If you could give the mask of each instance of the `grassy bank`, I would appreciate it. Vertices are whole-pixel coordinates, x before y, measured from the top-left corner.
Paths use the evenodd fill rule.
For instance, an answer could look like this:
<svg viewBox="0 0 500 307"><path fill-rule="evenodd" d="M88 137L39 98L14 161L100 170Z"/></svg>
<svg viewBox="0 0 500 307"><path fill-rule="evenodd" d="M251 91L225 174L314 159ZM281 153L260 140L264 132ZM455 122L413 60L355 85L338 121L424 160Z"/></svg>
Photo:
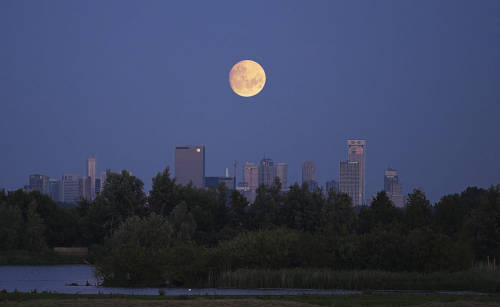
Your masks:
<svg viewBox="0 0 500 307"><path fill-rule="evenodd" d="M428 306L497 306L500 302L500 295L466 295L462 296L452 295L411 295L407 294L373 295L366 294L360 295L345 295L327 296L321 295L293 296L229 296L225 297L217 296L175 296L131 295L87 295L43 293L12 293L0 292L0 306L187 306L290 306L343 306L347 307L354 306L416 306L424 304Z"/></svg>
<svg viewBox="0 0 500 307"><path fill-rule="evenodd" d="M58 254L51 250L44 251L38 252L34 252L22 250L16 250L12 251L0 251L0 265L46 265L69 264L81 264L85 263L85 257L77 256L71 256Z"/></svg>
<svg viewBox="0 0 500 307"><path fill-rule="evenodd" d="M336 271L325 269L297 269L271 270L254 270L243 269L235 271L223 273L216 278L211 278L206 286L213 287L246 288L291 288L314 289L339 289L362 290L370 289L385 290L458 290L500 293L500 273L476 270L450 273L446 272L422 273L371 271Z"/></svg>

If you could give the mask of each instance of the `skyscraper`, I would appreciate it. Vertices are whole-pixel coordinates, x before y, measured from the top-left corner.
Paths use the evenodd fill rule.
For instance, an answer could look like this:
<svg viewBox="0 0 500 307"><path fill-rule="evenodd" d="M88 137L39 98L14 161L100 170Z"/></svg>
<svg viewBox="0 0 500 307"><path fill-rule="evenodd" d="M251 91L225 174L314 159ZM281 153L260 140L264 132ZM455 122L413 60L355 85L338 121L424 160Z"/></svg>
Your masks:
<svg viewBox="0 0 500 307"><path fill-rule="evenodd" d="M354 206L359 206L363 204L360 191L360 166L359 162L355 161L341 161L340 164L339 184L339 188L340 192L348 194L352 199Z"/></svg>
<svg viewBox="0 0 500 307"><path fill-rule="evenodd" d="M288 164L283 162L280 162L276 163L276 177L278 177L281 183L282 187L282 191L286 191L289 189L288 182Z"/></svg>
<svg viewBox="0 0 500 307"><path fill-rule="evenodd" d="M254 202L256 195L256 190L258 186L259 182L259 170L257 165L253 163L245 162L243 169L243 182L240 183L240 190L250 203Z"/></svg>
<svg viewBox="0 0 500 307"><path fill-rule="evenodd" d="M196 188L204 188L205 168L205 146L203 145L193 146L189 145L187 146L176 146L175 151L175 176L177 184L187 185L191 182Z"/></svg>
<svg viewBox="0 0 500 307"><path fill-rule="evenodd" d="M91 200L95 198L96 194L95 186L96 176L96 158L97 157L93 156L87 159L87 171L86 176L89 178L90 182L90 194L88 198L86 196L86 199L90 199Z"/></svg>
<svg viewBox="0 0 500 307"><path fill-rule="evenodd" d="M42 175L38 174L34 174L29 176L29 190L32 191L38 191L42 194L49 194L49 177L47 176Z"/></svg>
<svg viewBox="0 0 500 307"><path fill-rule="evenodd" d="M263 158L260 163L259 166L258 177L259 175L259 185L271 186L273 183L276 176L276 169L273 160L269 158Z"/></svg>
<svg viewBox="0 0 500 307"><path fill-rule="evenodd" d="M76 203L82 198L81 191L81 176L78 174L64 174L62 177L62 201L66 203Z"/></svg>
<svg viewBox="0 0 500 307"><path fill-rule="evenodd" d="M348 161L354 161L359 163L359 180L358 189L359 199L362 205L365 201L365 172L366 150L366 140L347 140L348 148Z"/></svg>
<svg viewBox="0 0 500 307"><path fill-rule="evenodd" d="M311 161L307 161L303 163L302 168L302 183L308 183L311 181L316 181L315 170L315 166L313 162Z"/></svg>
<svg viewBox="0 0 500 307"><path fill-rule="evenodd" d="M404 207L405 200L402 194L402 187L399 181L398 171L390 168L388 168L384 173L384 189L388 196L395 206L400 208Z"/></svg>
<svg viewBox="0 0 500 307"><path fill-rule="evenodd" d="M62 196L61 181L56 179L49 179L49 195L53 201L58 202L59 202L62 200Z"/></svg>

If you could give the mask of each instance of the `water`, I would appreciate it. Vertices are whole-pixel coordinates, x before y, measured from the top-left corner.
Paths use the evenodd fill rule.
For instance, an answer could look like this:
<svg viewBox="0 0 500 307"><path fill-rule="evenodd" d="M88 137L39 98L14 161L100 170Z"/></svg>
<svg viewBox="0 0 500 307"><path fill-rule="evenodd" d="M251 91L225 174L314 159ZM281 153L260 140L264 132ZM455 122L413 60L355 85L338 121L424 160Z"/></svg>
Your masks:
<svg viewBox="0 0 500 307"><path fill-rule="evenodd" d="M126 294L149 295L158 295L159 288L131 288L105 287L97 286L98 281L95 279L93 266L87 265L54 265L50 266L0 266L0 290L5 289L10 292L16 289L21 292L29 292L35 289L39 292L48 291L62 293L96 294L100 293L107 294ZM357 294L362 291L338 290L289 289L216 289L212 288L202 289L172 288L165 288L165 295L291 295L314 294ZM77 286L69 286L73 283L79 284ZM86 287L87 281L90 285Z"/></svg>
<svg viewBox="0 0 500 307"><path fill-rule="evenodd" d="M97 286L98 281L94 275L94 268L90 265L53 265L51 266L0 266L0 290L5 289L10 292L16 289L21 292L29 292L35 289L39 292L46 291L75 294L125 294L148 295L158 295L160 288L133 288L105 287ZM294 295L313 294L332 295L355 294L361 294L363 291L349 290L288 289L216 289L212 288L200 289L174 288L161 288L165 291L165 295ZM383 293L387 294L396 293L419 294L426 294L433 293L461 295L472 294L478 295L484 293L468 291L418 291L380 290L373 293ZM77 286L70 286L71 283L79 285ZM89 286L85 286L88 282Z"/></svg>

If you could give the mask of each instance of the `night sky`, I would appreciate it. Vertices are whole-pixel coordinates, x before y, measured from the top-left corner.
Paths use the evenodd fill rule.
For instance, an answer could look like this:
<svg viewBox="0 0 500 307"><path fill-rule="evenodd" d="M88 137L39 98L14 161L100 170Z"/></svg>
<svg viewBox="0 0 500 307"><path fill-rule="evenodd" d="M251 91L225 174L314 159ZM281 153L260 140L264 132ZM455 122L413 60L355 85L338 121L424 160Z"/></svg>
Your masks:
<svg viewBox="0 0 500 307"><path fill-rule="evenodd" d="M27 184L29 174L40 173L59 179L64 172L84 173L86 158L95 153L99 172L105 168L116 170L127 169L144 181L147 193L151 186L151 177L173 163L175 144L206 144L206 176L223 175L227 166L232 173L232 160L259 162L263 155L289 164L289 182L300 180L300 164L307 159L315 162L320 183L337 178L339 161L347 159L347 138L367 139L367 197L383 189L383 173L387 165L399 170L405 193L416 187L422 188L433 202L445 194L459 192L469 185L484 187L500 183L500 1L399 1L111 1L1 1L0 7L0 188L15 189ZM229 86L228 75L232 66L243 58L260 62L267 73L267 82L261 93L251 98L238 97Z"/></svg>

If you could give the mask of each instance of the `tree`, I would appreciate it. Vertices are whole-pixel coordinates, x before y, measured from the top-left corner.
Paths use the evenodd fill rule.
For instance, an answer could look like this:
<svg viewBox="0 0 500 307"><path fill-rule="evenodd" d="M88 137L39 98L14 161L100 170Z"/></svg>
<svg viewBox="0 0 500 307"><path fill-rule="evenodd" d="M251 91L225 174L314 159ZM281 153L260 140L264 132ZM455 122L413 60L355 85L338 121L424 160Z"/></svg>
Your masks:
<svg viewBox="0 0 500 307"><path fill-rule="evenodd" d="M408 199L406 211L406 224L409 230L430 225L432 220L432 209L430 203L426 198L425 194L418 189L414 189L413 192L408 195Z"/></svg>
<svg viewBox="0 0 500 307"><path fill-rule="evenodd" d="M351 233L354 229L356 216L350 196L344 193L338 193L333 190L330 190L321 211L320 217L322 228L336 234L346 235Z"/></svg>
<svg viewBox="0 0 500 307"><path fill-rule="evenodd" d="M45 227L43 219L38 215L37 210L37 204L34 200L29 205L24 226L23 241L23 245L24 249L32 251L39 251L46 248L46 244L44 235Z"/></svg>
<svg viewBox="0 0 500 307"><path fill-rule="evenodd" d="M179 189L175 182L175 178L170 178L170 171L168 167L161 173L158 173L153 179L152 189L148 200L151 211L164 216L167 216L180 201Z"/></svg>
<svg viewBox="0 0 500 307"><path fill-rule="evenodd" d="M173 229L173 235L177 240L182 241L191 241L192 238L196 229L196 223L193 217L189 212L186 203L183 201L173 209L168 218L171 225Z"/></svg>
<svg viewBox="0 0 500 307"><path fill-rule="evenodd" d="M23 222L22 211L17 207L12 206L4 202L0 202L0 249L5 250L12 250L17 249L21 247L19 243L20 239Z"/></svg>

